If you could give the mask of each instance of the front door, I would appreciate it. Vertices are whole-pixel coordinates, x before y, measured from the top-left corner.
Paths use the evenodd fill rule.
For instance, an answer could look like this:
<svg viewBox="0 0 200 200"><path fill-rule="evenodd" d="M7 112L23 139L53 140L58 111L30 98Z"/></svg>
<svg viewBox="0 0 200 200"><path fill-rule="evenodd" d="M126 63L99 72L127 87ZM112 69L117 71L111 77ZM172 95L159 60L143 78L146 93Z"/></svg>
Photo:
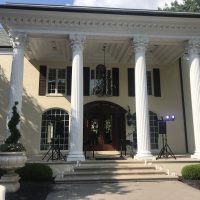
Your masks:
<svg viewBox="0 0 200 200"><path fill-rule="evenodd" d="M113 136L113 126L112 115L110 114L93 114L89 115L87 120L88 126L87 132L88 136L88 138L92 138L93 139L94 149L97 150L101 151L106 150L114 150L115 148L112 140Z"/></svg>
<svg viewBox="0 0 200 200"><path fill-rule="evenodd" d="M85 105L84 110L84 148L88 150L103 151L108 151L119 150L120 148L120 139L124 138L125 136L125 112L122 108L115 104L110 102L100 101L96 101Z"/></svg>

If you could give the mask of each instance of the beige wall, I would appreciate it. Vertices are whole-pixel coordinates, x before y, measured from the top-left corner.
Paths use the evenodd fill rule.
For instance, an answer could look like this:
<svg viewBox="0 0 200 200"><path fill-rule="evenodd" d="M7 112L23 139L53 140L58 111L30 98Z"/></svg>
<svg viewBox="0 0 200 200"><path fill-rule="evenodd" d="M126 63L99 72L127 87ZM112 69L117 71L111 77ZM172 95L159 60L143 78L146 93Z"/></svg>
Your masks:
<svg viewBox="0 0 200 200"><path fill-rule="evenodd" d="M0 55L0 140L4 140L3 139L6 133L5 131L6 129L6 116L8 105L8 95L9 87L10 71L11 71L10 69L12 61L12 56L10 55Z"/></svg>
<svg viewBox="0 0 200 200"><path fill-rule="evenodd" d="M69 97L52 97L38 96L39 76L38 65L65 66L65 63L55 63L41 62L32 64L25 58L24 75L24 89L22 109L23 115L22 124L21 126L22 140L26 147L29 154L36 154L40 153L39 146L40 148L40 139L41 117L43 112L48 109L57 107L65 109L66 111L70 111L70 104ZM161 116L167 114L175 114L177 120L167 123L168 135L168 142L174 153L185 153L185 147L183 119L181 94L178 62L165 66L148 66L148 69L156 68L160 67L161 83L161 89L162 97L157 97L149 96L149 109ZM111 101L127 109L128 104L131 109L131 113L135 113L135 99L132 97L128 97L127 80L127 68L132 66L114 66L107 66L110 67L120 67L120 97L95 97L97 96L84 97L84 103L100 100ZM4 76L1 75L0 86L0 96L3 101L0 101L0 130L6 130L5 129L6 110L8 99L8 82L10 75L10 71L12 56L0 55L0 63ZM126 133L131 132L131 127L127 126ZM97 65L85 65L92 67ZM193 145L191 138L191 145Z"/></svg>

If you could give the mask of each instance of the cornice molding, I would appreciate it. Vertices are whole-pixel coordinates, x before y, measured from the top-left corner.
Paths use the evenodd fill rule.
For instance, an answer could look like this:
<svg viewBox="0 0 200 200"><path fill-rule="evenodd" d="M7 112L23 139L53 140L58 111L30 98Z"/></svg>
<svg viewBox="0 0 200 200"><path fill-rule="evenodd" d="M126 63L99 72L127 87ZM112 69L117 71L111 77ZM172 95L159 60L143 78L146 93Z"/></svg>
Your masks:
<svg viewBox="0 0 200 200"><path fill-rule="evenodd" d="M110 33L129 34L136 34L145 33L150 35L153 34L162 35L168 33L172 36L174 35L183 36L188 36L188 37L192 36L197 37L200 33L200 24L196 22L192 24L188 22L183 22L161 21L157 21L153 20L148 22L142 21L141 22L133 20L113 20L108 19L108 20L104 19L100 20L101 19L76 19L68 17L67 18L59 17L37 16L38 17L32 16L16 16L8 15L4 14L4 15L0 17L0 22L6 27L22 28L27 29L30 27L33 29L37 29L41 30L46 29L66 30L69 32L77 32L81 31L82 32L105 33Z"/></svg>

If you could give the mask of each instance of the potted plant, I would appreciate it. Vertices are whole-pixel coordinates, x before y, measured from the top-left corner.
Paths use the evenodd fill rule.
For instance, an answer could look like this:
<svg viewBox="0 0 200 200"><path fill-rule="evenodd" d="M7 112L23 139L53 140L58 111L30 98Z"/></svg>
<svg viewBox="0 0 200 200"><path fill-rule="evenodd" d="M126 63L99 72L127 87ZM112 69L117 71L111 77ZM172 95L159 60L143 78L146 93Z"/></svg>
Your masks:
<svg viewBox="0 0 200 200"><path fill-rule="evenodd" d="M19 140L21 136L20 132L18 129L17 125L18 125L20 121L20 117L17 111L17 107L18 103L16 101L12 109L12 114L13 114L9 122L8 123L8 127L11 134L5 141L4 144L0 145L0 168L4 170L7 173L2 176L0 180L0 184L4 185L6 187L6 191L9 192L13 192L17 191L20 187L19 180L20 179L19 175L14 172L15 170L24 166L26 162L27 158L25 154L25 148L20 142L19 144Z"/></svg>

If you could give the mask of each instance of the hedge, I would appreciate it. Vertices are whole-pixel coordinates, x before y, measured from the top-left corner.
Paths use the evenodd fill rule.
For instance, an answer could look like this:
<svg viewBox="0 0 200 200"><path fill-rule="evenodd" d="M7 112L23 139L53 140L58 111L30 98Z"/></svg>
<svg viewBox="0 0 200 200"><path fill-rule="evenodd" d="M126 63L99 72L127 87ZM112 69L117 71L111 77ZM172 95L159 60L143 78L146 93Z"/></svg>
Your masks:
<svg viewBox="0 0 200 200"><path fill-rule="evenodd" d="M48 166L43 164L37 163L27 163L25 166L15 171L20 175L21 179L21 180L32 181L52 181L53 179L52 175L53 175L52 169Z"/></svg>
<svg viewBox="0 0 200 200"><path fill-rule="evenodd" d="M183 178L185 179L196 180L200 180L200 164L196 164L192 165L188 165L182 168L182 169L181 173Z"/></svg>

